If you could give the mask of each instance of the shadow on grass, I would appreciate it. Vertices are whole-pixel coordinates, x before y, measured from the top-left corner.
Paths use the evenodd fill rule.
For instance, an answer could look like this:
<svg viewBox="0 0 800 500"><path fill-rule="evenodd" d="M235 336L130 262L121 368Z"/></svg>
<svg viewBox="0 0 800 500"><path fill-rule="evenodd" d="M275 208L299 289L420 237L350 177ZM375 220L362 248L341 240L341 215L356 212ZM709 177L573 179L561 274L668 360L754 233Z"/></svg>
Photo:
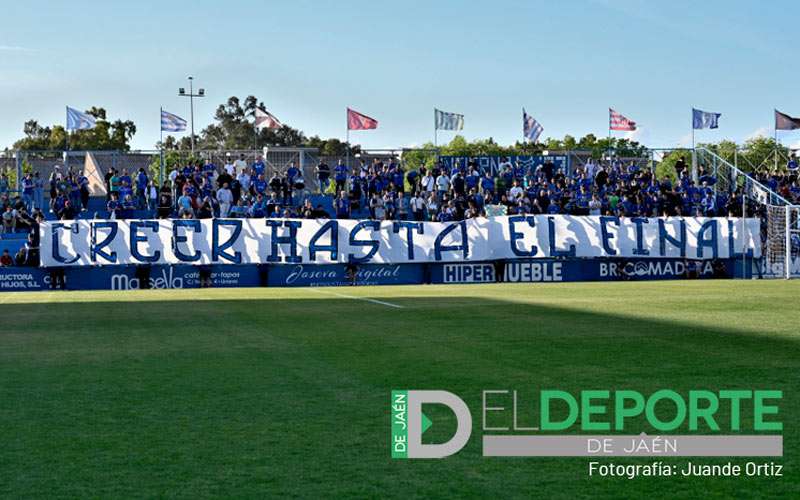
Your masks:
<svg viewBox="0 0 800 500"><path fill-rule="evenodd" d="M0 333L0 436L2 440L0 493L16 496L253 496L274 495L383 497L388 496L587 496L591 494L641 496L669 487L704 496L733 496L742 484L711 479L676 482L657 478L625 482L586 478L584 460L533 459L519 461L480 457L481 391L487 389L517 390L529 405L536 390L634 389L646 393L661 389L781 389L788 395L799 390L800 344L787 339L756 336L714 325L647 319L532 304L465 297L397 297L381 299L405 307L401 310L351 298L124 301L0 305L3 327ZM389 398L391 389L446 389L459 395L473 411L474 429L470 443L459 454L442 461L397 462L389 459ZM788 495L797 482L797 431L790 427L785 433L786 477L780 482L755 479L747 483L749 490ZM447 412L434 411L430 440L446 440L454 425ZM781 406L781 420L788 423L800 416L797 400L789 397Z"/></svg>

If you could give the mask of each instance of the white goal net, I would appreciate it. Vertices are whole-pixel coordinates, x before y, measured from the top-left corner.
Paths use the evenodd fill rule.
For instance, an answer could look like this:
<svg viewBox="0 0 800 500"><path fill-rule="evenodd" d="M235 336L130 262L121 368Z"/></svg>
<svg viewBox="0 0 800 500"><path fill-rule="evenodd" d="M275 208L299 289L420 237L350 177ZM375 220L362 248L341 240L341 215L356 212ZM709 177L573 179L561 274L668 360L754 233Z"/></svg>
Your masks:
<svg viewBox="0 0 800 500"><path fill-rule="evenodd" d="M800 278L800 206L794 205L785 205L781 206L766 205L766 233L764 239L764 249L763 253L764 261L763 277L784 278Z"/></svg>

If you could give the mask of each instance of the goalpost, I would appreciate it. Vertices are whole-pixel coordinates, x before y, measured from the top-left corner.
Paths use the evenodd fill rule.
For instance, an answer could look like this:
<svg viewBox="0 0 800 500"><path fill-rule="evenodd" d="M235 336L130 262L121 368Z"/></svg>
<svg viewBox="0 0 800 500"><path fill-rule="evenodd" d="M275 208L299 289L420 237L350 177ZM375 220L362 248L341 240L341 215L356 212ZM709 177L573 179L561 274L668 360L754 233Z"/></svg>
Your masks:
<svg viewBox="0 0 800 500"><path fill-rule="evenodd" d="M764 255L766 266L765 277L781 277L787 279L800 277L800 205L767 205L767 222Z"/></svg>
<svg viewBox="0 0 800 500"><path fill-rule="evenodd" d="M715 192L729 195L735 193L742 198L741 216L746 217L758 217L761 222L760 238L762 247L761 259L751 261L752 276L762 278L800 278L800 205L793 205L790 201L757 180L751 175L743 172L728 161L704 147L699 147L694 150L699 165L715 178L714 188ZM750 272L745 271L746 259L742 263L742 277L749 276Z"/></svg>

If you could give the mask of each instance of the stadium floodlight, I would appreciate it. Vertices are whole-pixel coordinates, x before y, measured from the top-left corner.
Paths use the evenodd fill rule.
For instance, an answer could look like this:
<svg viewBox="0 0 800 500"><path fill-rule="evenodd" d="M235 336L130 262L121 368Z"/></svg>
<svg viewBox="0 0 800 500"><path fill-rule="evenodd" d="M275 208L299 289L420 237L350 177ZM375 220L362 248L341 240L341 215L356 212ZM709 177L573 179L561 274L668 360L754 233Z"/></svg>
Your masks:
<svg viewBox="0 0 800 500"><path fill-rule="evenodd" d="M190 128L191 150L192 156L194 155L195 145L195 141L193 117L193 99L196 97L205 97L205 88L200 88L196 94L193 91L193 76L188 76L189 84L189 90L188 95L183 87L178 89L178 95L184 97L189 97L190 101Z"/></svg>

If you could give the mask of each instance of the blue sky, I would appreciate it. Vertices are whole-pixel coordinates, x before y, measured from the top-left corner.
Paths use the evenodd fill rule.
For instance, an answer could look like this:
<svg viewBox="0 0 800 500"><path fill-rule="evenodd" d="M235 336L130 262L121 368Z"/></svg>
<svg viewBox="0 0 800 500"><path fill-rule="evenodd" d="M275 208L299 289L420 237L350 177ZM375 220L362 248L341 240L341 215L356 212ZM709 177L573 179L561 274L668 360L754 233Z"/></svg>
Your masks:
<svg viewBox="0 0 800 500"><path fill-rule="evenodd" d="M800 2L682 1L496 1L492 2L410 1L208 1L160 2L146 0L135 2L82 1L60 2L14 2L5 6L0 41L0 147L21 136L23 122L31 117L45 124L64 123L64 105L85 109L93 105L105 106L111 118L134 119L139 129L132 146L151 150L159 137L158 106L188 118L188 100L175 95L190 73L209 95L195 106L196 130L211 122L215 107L229 96L255 94L280 120L311 135L345 137L345 107L350 106L381 121L379 130L352 133L351 141L372 149L418 145L433 139L433 107L463 113L467 138L493 137L503 144L520 139L522 106L545 126L544 136L607 134L607 107L612 107L641 124L634 137L652 147L671 147L689 142L691 106L723 113L720 131L698 131L697 141L742 140L755 134L772 135L772 108L800 116L794 20L800 18ZM800 133L783 132L780 140L791 145L800 142ZM453 133L440 132L440 141L449 140Z"/></svg>

